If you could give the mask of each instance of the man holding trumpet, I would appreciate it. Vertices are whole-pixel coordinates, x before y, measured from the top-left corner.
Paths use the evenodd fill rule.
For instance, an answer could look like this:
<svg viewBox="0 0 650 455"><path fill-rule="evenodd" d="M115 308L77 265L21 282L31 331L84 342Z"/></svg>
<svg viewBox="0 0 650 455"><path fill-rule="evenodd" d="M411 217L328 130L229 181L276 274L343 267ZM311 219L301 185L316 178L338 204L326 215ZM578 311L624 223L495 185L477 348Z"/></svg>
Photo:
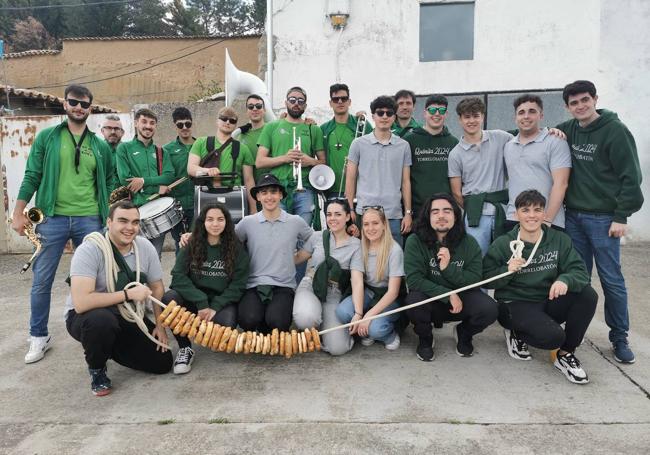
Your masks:
<svg viewBox="0 0 650 455"><path fill-rule="evenodd" d="M307 96L304 90L299 87L293 87L288 90L285 103L288 115L284 118L265 125L259 139L259 146L256 162L256 167L269 169L287 190L287 195L282 201L282 205L288 213L301 216L307 223L311 223L314 206L314 191L309 185L309 168L321 164L325 164L325 156L322 132L317 125L306 124L302 116L305 112Z"/></svg>

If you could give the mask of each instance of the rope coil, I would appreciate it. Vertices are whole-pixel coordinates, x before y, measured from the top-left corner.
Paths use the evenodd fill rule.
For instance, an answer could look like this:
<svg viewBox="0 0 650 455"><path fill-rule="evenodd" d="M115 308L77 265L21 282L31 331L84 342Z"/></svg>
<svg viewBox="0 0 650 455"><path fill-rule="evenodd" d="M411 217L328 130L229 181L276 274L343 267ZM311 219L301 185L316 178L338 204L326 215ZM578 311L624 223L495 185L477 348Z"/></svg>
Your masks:
<svg viewBox="0 0 650 455"><path fill-rule="evenodd" d="M114 257L110 239L107 231L104 236L98 232L93 232L85 237L83 241L89 241L96 245L100 250L104 258L106 283L108 292L115 292L115 285L117 280L119 269ZM169 346L161 342L149 333L149 330L144 321L145 313L145 301L131 302L125 300L121 303L117 305L121 316L128 322L135 323L148 338L158 345L166 349L170 349ZM140 284L140 259L137 244L134 240L133 247L136 263L136 281L128 283L124 288L125 290ZM152 297L148 299L164 308L165 304Z"/></svg>

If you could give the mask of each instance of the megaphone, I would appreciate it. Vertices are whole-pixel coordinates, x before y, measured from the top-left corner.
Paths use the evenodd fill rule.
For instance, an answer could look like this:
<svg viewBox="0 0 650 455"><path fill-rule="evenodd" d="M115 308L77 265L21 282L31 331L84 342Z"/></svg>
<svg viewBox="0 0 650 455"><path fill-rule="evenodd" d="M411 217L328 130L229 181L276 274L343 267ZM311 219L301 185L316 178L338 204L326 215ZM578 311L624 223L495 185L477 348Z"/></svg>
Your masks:
<svg viewBox="0 0 650 455"><path fill-rule="evenodd" d="M227 106L231 106L235 99L239 95L247 95L254 94L258 95L264 100L265 112L265 122L270 122L276 119L269 101L266 84L258 77L248 72L241 71L235 66L230 57L227 48L225 54L225 102Z"/></svg>
<svg viewBox="0 0 650 455"><path fill-rule="evenodd" d="M310 170L309 175L309 182L313 188L319 191L326 191L334 185L335 179L335 175L333 170L328 165L320 164L315 166Z"/></svg>

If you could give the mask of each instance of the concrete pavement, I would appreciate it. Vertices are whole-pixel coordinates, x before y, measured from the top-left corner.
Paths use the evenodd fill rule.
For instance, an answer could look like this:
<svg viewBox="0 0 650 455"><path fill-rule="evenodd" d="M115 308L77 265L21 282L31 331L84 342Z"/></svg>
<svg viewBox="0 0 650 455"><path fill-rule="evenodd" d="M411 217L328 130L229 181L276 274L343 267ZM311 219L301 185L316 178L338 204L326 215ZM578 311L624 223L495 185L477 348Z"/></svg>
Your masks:
<svg viewBox="0 0 650 455"><path fill-rule="evenodd" d="M547 351L533 350L533 362L517 362L507 355L501 329L496 324L475 338L476 355L470 359L456 356L450 324L436 331L436 361L428 363L418 361L414 355L416 339L409 328L399 350L390 353L378 344L367 348L357 345L350 354L336 359L322 353L313 353L289 360L256 356L218 354L199 348L191 374L154 376L128 370L110 361L109 374L115 387L111 395L100 398L92 397L81 346L67 334L61 315L67 287L63 282L69 266L69 256L64 258L55 284L50 326L55 344L42 362L25 366L30 274L18 275L24 256L3 256L0 264L1 302L0 338L0 453L306 453L473 453L555 453L648 453L650 442L650 338L647 325L634 327L631 338L638 363L622 366L612 360L605 326L602 322L602 300L585 342L576 353L591 378L590 385L574 386L552 367ZM650 244L624 247L624 265L629 287L634 321L647 321L647 284ZM164 269L170 271L174 253L164 253Z"/></svg>

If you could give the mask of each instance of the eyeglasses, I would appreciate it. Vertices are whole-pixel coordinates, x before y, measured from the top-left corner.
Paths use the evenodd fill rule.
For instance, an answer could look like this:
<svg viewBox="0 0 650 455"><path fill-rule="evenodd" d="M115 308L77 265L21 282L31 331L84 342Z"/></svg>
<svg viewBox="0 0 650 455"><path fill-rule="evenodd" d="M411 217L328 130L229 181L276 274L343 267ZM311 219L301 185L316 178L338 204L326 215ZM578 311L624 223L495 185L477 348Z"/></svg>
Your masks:
<svg viewBox="0 0 650 455"><path fill-rule="evenodd" d="M66 100L69 105L75 107L75 106L80 105L83 109L87 109L91 106L91 102L83 101L71 98L66 99Z"/></svg>
<svg viewBox="0 0 650 455"><path fill-rule="evenodd" d="M439 113L441 115L445 115L447 111L447 107L438 107L430 106L426 108L427 112L431 115L436 115L434 114Z"/></svg>
<svg viewBox="0 0 650 455"><path fill-rule="evenodd" d="M337 103L345 103L349 101L349 96L332 96L331 99L332 102Z"/></svg>
<svg viewBox="0 0 650 455"><path fill-rule="evenodd" d="M103 126L102 129L107 130L110 132L117 132L122 131L124 130L120 127L117 127Z"/></svg>
<svg viewBox="0 0 650 455"><path fill-rule="evenodd" d="M390 109L380 110L379 109L375 111L375 115L376 115L379 117L384 117L382 116L391 117L395 115L395 111Z"/></svg>
<svg viewBox="0 0 650 455"><path fill-rule="evenodd" d="M347 198L340 196L332 196L327 199L327 202L343 202L343 201L347 202Z"/></svg>
<svg viewBox="0 0 650 455"><path fill-rule="evenodd" d="M263 103L257 103L255 104L247 104L247 109L250 110L256 109L259 110L263 109L264 107Z"/></svg>
<svg viewBox="0 0 650 455"><path fill-rule="evenodd" d="M303 98L292 97L288 97L287 100L290 104L296 104L301 105L301 106L305 104L306 100Z"/></svg>
<svg viewBox="0 0 650 455"><path fill-rule="evenodd" d="M219 120L229 123L233 125L236 125L238 120L234 118L223 117L219 117Z"/></svg>
<svg viewBox="0 0 650 455"><path fill-rule="evenodd" d="M178 121L180 122L176 122L175 124L178 129L188 129L192 127L192 121Z"/></svg>
<svg viewBox="0 0 650 455"><path fill-rule="evenodd" d="M362 209L362 213L364 213L369 210L374 210L384 213L384 209L383 206L377 205L373 205L371 206L363 206Z"/></svg>

